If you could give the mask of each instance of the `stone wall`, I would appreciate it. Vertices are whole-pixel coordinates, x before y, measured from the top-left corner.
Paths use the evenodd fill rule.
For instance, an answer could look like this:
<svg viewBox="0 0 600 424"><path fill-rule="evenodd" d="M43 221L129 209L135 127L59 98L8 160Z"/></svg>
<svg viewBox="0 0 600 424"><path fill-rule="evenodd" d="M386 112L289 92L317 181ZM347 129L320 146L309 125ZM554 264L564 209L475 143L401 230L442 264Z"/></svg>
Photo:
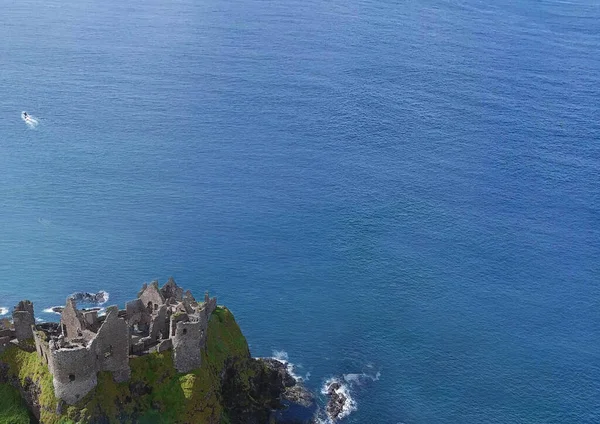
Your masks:
<svg viewBox="0 0 600 424"><path fill-rule="evenodd" d="M152 341L157 341L160 339L165 339L169 337L169 329L167 323L167 308L164 304L158 308L157 314L152 317L152 321L150 326L149 335Z"/></svg>
<svg viewBox="0 0 600 424"><path fill-rule="evenodd" d="M210 316L215 310L217 306L217 299L218 298L214 297L207 300L209 301L205 303L206 313L207 317L211 317Z"/></svg>
<svg viewBox="0 0 600 424"><path fill-rule="evenodd" d="M178 322L185 322L189 321L189 317L187 313L181 312L171 315L170 320L170 326L169 337L172 338L175 336Z"/></svg>
<svg viewBox="0 0 600 424"><path fill-rule="evenodd" d="M173 355L174 365L178 372L185 373L197 368L201 366L201 356L202 336L205 331L200 322L180 322L176 323L176 329L175 334L172 338L173 342Z"/></svg>
<svg viewBox="0 0 600 424"><path fill-rule="evenodd" d="M107 315L89 349L94 353L98 371L108 371L112 372L113 378L116 382L122 382L128 380L131 373L129 365L129 358L130 340L128 327L126 321L122 318L118 318L118 310L117 306L112 306L107 309Z"/></svg>
<svg viewBox="0 0 600 424"><path fill-rule="evenodd" d="M61 314L61 319L60 321L64 338L68 341L77 338L82 337L84 331L86 327L85 321L82 313L78 309L77 311L75 300L71 298L67 298L65 307Z"/></svg>
<svg viewBox="0 0 600 424"><path fill-rule="evenodd" d="M138 298L126 304L126 316L128 324L130 328L137 327L138 330L143 332L148 331L151 321L151 315L143 304L142 300Z"/></svg>
<svg viewBox="0 0 600 424"><path fill-rule="evenodd" d="M93 311L85 311L82 313L84 321L85 327L93 329L97 329L99 325L98 314L99 313L95 310L91 310Z"/></svg>
<svg viewBox="0 0 600 424"><path fill-rule="evenodd" d="M158 281L153 281L149 285L145 285L141 291L138 296L139 298L150 313L158 310L159 306L165 304L165 299L158 287Z"/></svg>
<svg viewBox="0 0 600 424"><path fill-rule="evenodd" d="M165 299L172 298L178 301L182 300L183 293L183 289L177 285L171 276L167 282L160 290L163 295Z"/></svg>
<svg viewBox="0 0 600 424"><path fill-rule="evenodd" d="M45 333L36 330L33 334L36 350L37 353L41 360L45 362L49 369L50 373L53 373L53 360L52 353L49 346L49 343L47 342Z"/></svg>
<svg viewBox="0 0 600 424"><path fill-rule="evenodd" d="M97 382L97 361L94 354L84 346L78 346L71 348L62 348L56 351L51 347L53 367L53 383L56 397L60 398L69 404L74 404L96 386Z"/></svg>
<svg viewBox="0 0 600 424"><path fill-rule="evenodd" d="M4 351L10 344L10 340L12 340L15 336L15 331L9 328L5 328L4 326L0 326L0 353Z"/></svg>
<svg viewBox="0 0 600 424"><path fill-rule="evenodd" d="M35 323L33 303L27 300L20 301L15 308L12 315L16 338L20 342L33 338L33 330Z"/></svg>

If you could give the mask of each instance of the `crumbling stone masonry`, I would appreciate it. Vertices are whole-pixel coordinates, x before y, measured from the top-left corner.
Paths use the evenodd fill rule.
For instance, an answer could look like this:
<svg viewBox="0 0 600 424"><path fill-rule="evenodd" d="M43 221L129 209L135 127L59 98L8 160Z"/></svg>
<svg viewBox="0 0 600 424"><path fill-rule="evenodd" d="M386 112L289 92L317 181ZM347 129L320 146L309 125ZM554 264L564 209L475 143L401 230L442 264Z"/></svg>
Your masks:
<svg viewBox="0 0 600 424"><path fill-rule="evenodd" d="M205 347L208 322L216 307L217 300L205 294L204 302L197 302L189 291L185 292L171 278L161 289L156 280L148 285L144 284L136 299L127 303L125 310L119 310L117 306L108 307L105 316L99 316L97 308L89 310L78 310L74 299L67 299L59 324L49 323L35 325L33 305L30 301L20 301L13 313L13 329L6 323L0 323L0 351L15 339L20 342L33 338L38 356L47 364L52 375L55 395L69 404L74 404L97 385L97 372L109 371L116 382L127 381L130 377L129 357L172 350L174 365L178 372L188 372L201 366L201 350Z"/></svg>
<svg viewBox="0 0 600 424"><path fill-rule="evenodd" d="M12 314L16 338L20 342L33 338L33 332L32 328L35 324L33 305L31 301L25 300L16 305Z"/></svg>
<svg viewBox="0 0 600 424"><path fill-rule="evenodd" d="M14 328L8 319L4 318L5 319L0 319L0 353L4 351L10 344L10 341L16 337L15 333Z"/></svg>

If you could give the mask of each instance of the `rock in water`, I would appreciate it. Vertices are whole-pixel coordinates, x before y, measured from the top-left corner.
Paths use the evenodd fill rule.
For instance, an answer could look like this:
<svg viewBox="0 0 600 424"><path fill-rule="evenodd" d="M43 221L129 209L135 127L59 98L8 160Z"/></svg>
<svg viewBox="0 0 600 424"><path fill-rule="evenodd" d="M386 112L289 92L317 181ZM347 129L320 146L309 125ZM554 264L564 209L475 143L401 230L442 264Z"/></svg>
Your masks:
<svg viewBox="0 0 600 424"><path fill-rule="evenodd" d="M261 358L260 360L273 374L272 385L278 389L282 408L273 411L271 420L279 424L311 424L316 423L315 417L317 412L317 406L312 393L308 391L301 381L297 381L289 372L287 368L287 364L272 358Z"/></svg>
<svg viewBox="0 0 600 424"><path fill-rule="evenodd" d="M68 297L72 299L76 302L93 303L100 304L105 303L108 299L108 293L104 291L100 291L96 293L82 292L76 292Z"/></svg>
<svg viewBox="0 0 600 424"><path fill-rule="evenodd" d="M342 413L348 399L343 393L339 392L341 385L340 383L333 381L327 388L327 395L329 396L329 400L326 408L327 414L332 421L335 421Z"/></svg>

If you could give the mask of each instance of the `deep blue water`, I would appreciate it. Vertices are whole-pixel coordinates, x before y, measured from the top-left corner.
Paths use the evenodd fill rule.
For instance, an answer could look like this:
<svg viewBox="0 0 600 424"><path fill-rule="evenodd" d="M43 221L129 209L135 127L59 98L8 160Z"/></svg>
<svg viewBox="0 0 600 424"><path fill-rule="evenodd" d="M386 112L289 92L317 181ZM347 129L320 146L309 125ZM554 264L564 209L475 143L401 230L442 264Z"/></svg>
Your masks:
<svg viewBox="0 0 600 424"><path fill-rule="evenodd" d="M137 2L77 0L2 0L0 7L0 306L11 307L21 298L31 298L41 319L56 319L42 309L62 303L70 292L108 290L113 304L132 299L143 282L171 277L200 295L207 289L234 312L256 356L267 356L284 349L312 389L319 391L326 379L366 373L350 390L358 406L345 423L598 423L600 417L600 6L596 0L501 0L341 1L178 0ZM19 117L23 109L37 117L41 124L33 131Z"/></svg>

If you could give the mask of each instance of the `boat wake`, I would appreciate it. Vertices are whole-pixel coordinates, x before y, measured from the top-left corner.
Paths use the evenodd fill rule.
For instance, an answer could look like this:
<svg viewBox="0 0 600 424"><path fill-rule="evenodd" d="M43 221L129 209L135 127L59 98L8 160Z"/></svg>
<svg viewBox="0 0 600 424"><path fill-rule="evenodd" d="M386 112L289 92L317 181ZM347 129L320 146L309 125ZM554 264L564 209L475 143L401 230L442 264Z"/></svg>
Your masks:
<svg viewBox="0 0 600 424"><path fill-rule="evenodd" d="M39 125L39 121L33 116L26 113L27 112L22 112L21 117L28 127L32 129L37 127Z"/></svg>

